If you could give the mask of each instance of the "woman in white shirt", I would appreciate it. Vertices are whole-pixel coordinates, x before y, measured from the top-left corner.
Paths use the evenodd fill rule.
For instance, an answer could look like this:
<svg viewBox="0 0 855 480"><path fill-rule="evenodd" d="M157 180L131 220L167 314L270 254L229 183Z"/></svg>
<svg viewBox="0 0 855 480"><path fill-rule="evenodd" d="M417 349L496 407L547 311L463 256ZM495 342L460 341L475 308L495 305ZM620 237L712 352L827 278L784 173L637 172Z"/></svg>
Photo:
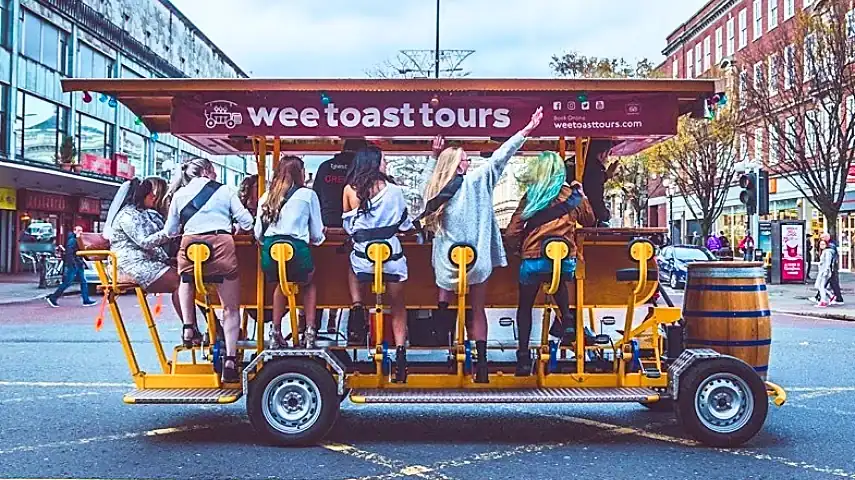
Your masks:
<svg viewBox="0 0 855 480"><path fill-rule="evenodd" d="M268 282L277 283L273 299L273 338L278 347L284 347L286 343L280 330L286 302L284 293L278 285L278 264L271 258L270 249L276 242L288 241L294 249L294 257L285 265L288 281L303 284L302 288L306 326L303 343L308 348L313 348L317 330L316 309L316 287L313 281L314 266L309 245L318 246L325 240L319 198L313 190L305 187L305 170L303 161L294 155L281 158L275 172L269 190L259 199L254 232L256 239L262 244L261 263Z"/></svg>
<svg viewBox="0 0 855 480"><path fill-rule="evenodd" d="M238 275L238 265L232 233L234 220L244 231L253 228L253 217L241 203L235 191L215 181L217 177L214 167L208 159L194 158L183 163L170 188L171 201L165 228L170 237L182 235L181 246L177 257L178 271L184 280L179 286L179 296L184 324L184 346L200 345L201 339L196 330L195 301L195 285L192 280L193 264L187 257L186 250L192 242L204 242L212 248L211 257L203 265L204 276L221 276L224 281L216 287L223 307L223 327L225 338L226 352L222 376L224 383L234 383L239 381L236 365L236 349L240 328L240 289Z"/></svg>

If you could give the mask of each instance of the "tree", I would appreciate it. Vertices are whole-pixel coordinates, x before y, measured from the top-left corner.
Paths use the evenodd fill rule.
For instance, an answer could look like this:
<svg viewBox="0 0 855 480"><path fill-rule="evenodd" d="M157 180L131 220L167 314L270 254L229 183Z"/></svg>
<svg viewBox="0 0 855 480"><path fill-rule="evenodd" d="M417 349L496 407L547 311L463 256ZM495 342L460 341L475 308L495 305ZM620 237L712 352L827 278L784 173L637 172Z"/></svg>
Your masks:
<svg viewBox="0 0 855 480"><path fill-rule="evenodd" d="M429 159L423 156L390 156L384 157L386 158L388 173L394 179L396 183L404 187L404 195L407 200L409 212L414 215L422 211L424 207L424 200L422 196L424 185L421 185L424 165Z"/></svg>
<svg viewBox="0 0 855 480"><path fill-rule="evenodd" d="M851 121L855 103L855 81L852 64L855 57L855 15L850 14L850 2L846 0L825 0L818 3L813 11L799 11L791 26L767 34L765 52L746 55L744 65L739 75L739 102L748 120L742 123L743 147L747 148L748 140L754 138L754 151L766 157L764 165L771 173L782 176L803 194L828 220L827 230L836 238L837 220L844 197L847 178L855 153L855 122ZM764 142L767 132L770 137Z"/></svg>
<svg viewBox="0 0 855 480"><path fill-rule="evenodd" d="M573 51L559 56L554 54L549 65L558 76L576 78L647 78L658 76L655 70L655 66L646 58L640 60L633 64L622 58L588 57Z"/></svg>
<svg viewBox="0 0 855 480"><path fill-rule="evenodd" d="M647 150L646 154L651 156L661 163L662 170L674 183L683 197L689 210L700 223L703 237L709 235L716 220L722 212L728 191L734 179L737 159L736 138L739 113L730 105L724 107L711 119L694 119L687 116L679 119L677 135L670 139Z"/></svg>
<svg viewBox="0 0 855 480"><path fill-rule="evenodd" d="M624 208L632 211L635 225L639 227L645 225L647 205L649 197L648 184L652 175L662 173L664 167L657 157L647 152L642 152L637 154L619 158L620 165L614 177L608 180L606 184L606 190L620 195L623 201Z"/></svg>

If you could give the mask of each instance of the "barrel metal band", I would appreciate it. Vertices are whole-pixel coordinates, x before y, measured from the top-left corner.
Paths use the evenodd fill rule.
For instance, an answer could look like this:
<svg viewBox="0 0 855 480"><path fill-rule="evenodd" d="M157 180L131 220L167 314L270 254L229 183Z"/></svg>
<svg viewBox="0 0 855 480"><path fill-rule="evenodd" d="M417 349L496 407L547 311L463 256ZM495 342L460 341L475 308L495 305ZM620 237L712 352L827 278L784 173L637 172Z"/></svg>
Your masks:
<svg viewBox="0 0 855 480"><path fill-rule="evenodd" d="M734 292L748 292L767 291L767 286L764 284L740 285L716 285L694 284L690 284L686 286L686 290L701 291L711 291Z"/></svg>
<svg viewBox="0 0 855 480"><path fill-rule="evenodd" d="M721 340L699 339L687 339L687 344L691 345L704 346L740 347L763 346L771 345L772 341L770 337L769 339L751 340Z"/></svg>
<svg viewBox="0 0 855 480"><path fill-rule="evenodd" d="M689 269L688 274L689 279L696 278L766 278L765 269L761 268L732 268L732 269L717 267L719 268L705 268Z"/></svg>
<svg viewBox="0 0 855 480"><path fill-rule="evenodd" d="M767 317L771 315L770 310L749 310L745 311L683 311L683 317L697 317L720 318L750 318Z"/></svg>

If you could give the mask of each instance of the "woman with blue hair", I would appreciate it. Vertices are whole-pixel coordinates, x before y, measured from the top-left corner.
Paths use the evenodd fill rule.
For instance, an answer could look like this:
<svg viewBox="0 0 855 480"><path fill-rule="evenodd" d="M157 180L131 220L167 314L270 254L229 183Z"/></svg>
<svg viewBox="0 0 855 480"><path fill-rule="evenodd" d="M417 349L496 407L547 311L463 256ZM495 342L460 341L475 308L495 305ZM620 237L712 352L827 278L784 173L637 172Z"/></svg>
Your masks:
<svg viewBox="0 0 855 480"><path fill-rule="evenodd" d="M544 241L556 237L564 240L569 248L568 257L563 260L561 266L562 281L555 296L562 319L569 323L574 317L569 307L569 297L565 282L575 276L576 254L575 232L577 223L589 227L596 225L596 219L581 184L575 181L568 183L567 167L561 157L556 152L542 152L537 160L530 162L526 176L529 186L512 217L506 231L506 237L518 238L521 261L519 277L519 301L517 315L519 334L516 376L527 376L531 373L532 363L529 345L532 326L532 309L541 284L550 278L552 271L552 261L543 255ZM560 338L566 335L575 336L575 329L569 328L565 331L561 321L555 321L549 333Z"/></svg>

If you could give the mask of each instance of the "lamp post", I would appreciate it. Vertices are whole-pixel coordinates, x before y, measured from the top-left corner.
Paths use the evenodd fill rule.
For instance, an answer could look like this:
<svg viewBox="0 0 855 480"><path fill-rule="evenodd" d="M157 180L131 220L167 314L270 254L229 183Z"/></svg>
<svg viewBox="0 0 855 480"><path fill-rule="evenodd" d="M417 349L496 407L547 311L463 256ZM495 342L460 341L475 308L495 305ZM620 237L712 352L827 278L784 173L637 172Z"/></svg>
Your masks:
<svg viewBox="0 0 855 480"><path fill-rule="evenodd" d="M674 187L672 178L667 177L662 179L662 184L665 188L669 203L668 223L669 227L669 236L672 244L677 244L674 240L674 227L673 204Z"/></svg>
<svg viewBox="0 0 855 480"><path fill-rule="evenodd" d="M436 0L436 18L435 49L435 78L439 79L440 73L440 8L440 0Z"/></svg>

